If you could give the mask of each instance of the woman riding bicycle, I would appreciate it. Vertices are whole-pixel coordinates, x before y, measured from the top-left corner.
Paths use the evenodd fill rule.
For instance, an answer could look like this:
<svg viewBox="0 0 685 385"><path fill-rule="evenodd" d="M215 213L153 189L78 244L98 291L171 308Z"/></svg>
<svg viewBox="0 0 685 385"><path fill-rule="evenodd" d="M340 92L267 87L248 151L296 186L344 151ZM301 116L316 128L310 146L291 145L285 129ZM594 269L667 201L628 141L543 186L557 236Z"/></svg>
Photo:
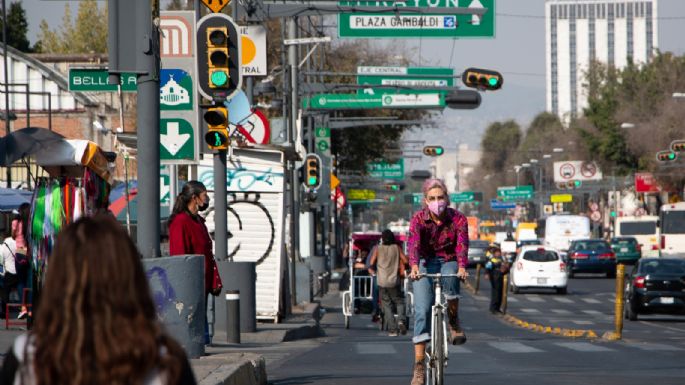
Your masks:
<svg viewBox="0 0 685 385"><path fill-rule="evenodd" d="M426 344L430 339L430 317L433 298L431 278L419 279L421 273L457 274L461 279L466 278L467 255L469 243L467 219L460 211L448 207L448 197L447 188L441 179L427 179L423 185L424 202L426 206L411 218L408 243L408 253L411 270L410 278L414 279L413 286L415 313L414 334L415 358L412 385L423 385L425 380L425 352ZM448 305L450 340L453 345L466 343L466 337L461 327L458 315L460 283L456 277L442 278L443 293Z"/></svg>

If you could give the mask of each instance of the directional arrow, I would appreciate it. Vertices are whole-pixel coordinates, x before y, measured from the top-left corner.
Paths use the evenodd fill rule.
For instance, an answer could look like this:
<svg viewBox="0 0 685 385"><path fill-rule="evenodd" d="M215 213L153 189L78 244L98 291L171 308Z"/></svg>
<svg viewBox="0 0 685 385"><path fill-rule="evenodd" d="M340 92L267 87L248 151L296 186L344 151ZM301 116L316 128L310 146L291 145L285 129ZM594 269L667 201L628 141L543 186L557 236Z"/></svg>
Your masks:
<svg viewBox="0 0 685 385"><path fill-rule="evenodd" d="M471 24L475 26L479 26L481 21L482 16L476 15L478 14L473 14L472 16L472 20ZM469 8L484 8L483 4L478 0L474 0L470 3Z"/></svg>
<svg viewBox="0 0 685 385"><path fill-rule="evenodd" d="M168 203L169 201L170 186L169 184L168 177L164 176L160 176L160 202L163 203Z"/></svg>
<svg viewBox="0 0 685 385"><path fill-rule="evenodd" d="M190 138L191 134L179 134L179 122L168 122L166 126L166 134L160 134L160 142L171 155L174 157L183 146Z"/></svg>

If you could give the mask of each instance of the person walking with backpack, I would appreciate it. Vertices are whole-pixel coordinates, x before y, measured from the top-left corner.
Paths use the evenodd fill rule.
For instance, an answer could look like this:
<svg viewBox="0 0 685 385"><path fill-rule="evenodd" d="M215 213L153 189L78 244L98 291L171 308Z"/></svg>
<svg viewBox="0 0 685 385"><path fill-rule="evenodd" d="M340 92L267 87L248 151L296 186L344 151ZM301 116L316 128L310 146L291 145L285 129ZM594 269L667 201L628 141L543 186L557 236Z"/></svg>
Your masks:
<svg viewBox="0 0 685 385"><path fill-rule="evenodd" d="M370 275L376 275L381 299L382 309L388 326L389 336L398 336L398 333L406 334L407 328L407 323L405 313L405 305L404 296L400 286L401 278L401 273L408 262L406 256L395 240L394 234L391 230L387 229L381 233L381 245L376 247L371 257L369 271ZM395 319L393 309L396 309L398 316L398 320Z"/></svg>

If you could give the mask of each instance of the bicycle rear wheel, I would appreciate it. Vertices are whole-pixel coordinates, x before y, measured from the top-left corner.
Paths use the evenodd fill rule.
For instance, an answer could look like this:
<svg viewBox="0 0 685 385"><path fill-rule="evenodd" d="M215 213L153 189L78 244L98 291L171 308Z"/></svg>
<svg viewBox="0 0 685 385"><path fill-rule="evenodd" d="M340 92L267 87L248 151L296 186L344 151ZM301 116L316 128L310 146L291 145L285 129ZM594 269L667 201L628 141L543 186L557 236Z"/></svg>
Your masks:
<svg viewBox="0 0 685 385"><path fill-rule="evenodd" d="M434 337L433 341L434 341L432 348L433 362L433 367L431 371L431 385L444 385L444 374L445 360L444 347L445 339L444 332L445 334L444 317L442 311L439 311L436 316L435 325L435 330L432 331Z"/></svg>

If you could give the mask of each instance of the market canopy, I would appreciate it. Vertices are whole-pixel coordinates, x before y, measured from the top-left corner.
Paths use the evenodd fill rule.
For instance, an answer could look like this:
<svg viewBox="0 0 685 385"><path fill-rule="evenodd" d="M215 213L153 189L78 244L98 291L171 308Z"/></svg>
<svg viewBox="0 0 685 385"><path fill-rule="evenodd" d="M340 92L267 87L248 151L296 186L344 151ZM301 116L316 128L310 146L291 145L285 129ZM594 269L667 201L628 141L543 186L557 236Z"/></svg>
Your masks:
<svg viewBox="0 0 685 385"><path fill-rule="evenodd" d="M0 166L7 167L21 158L45 151L50 145L63 140L63 136L53 131L44 128L34 127L27 127L12 132L5 136L0 138Z"/></svg>
<svg viewBox="0 0 685 385"><path fill-rule="evenodd" d="M32 198L33 192L25 190L4 188L0 188L0 211L10 211L18 209L21 204L26 203L30 203Z"/></svg>
<svg viewBox="0 0 685 385"><path fill-rule="evenodd" d="M64 175L81 176L82 174L80 167L88 167L111 185L113 182L113 176L109 167L109 163L103 151L93 142L85 140L77 140L63 139L59 141L51 143L46 149L35 154L36 163L47 171L51 176Z"/></svg>

